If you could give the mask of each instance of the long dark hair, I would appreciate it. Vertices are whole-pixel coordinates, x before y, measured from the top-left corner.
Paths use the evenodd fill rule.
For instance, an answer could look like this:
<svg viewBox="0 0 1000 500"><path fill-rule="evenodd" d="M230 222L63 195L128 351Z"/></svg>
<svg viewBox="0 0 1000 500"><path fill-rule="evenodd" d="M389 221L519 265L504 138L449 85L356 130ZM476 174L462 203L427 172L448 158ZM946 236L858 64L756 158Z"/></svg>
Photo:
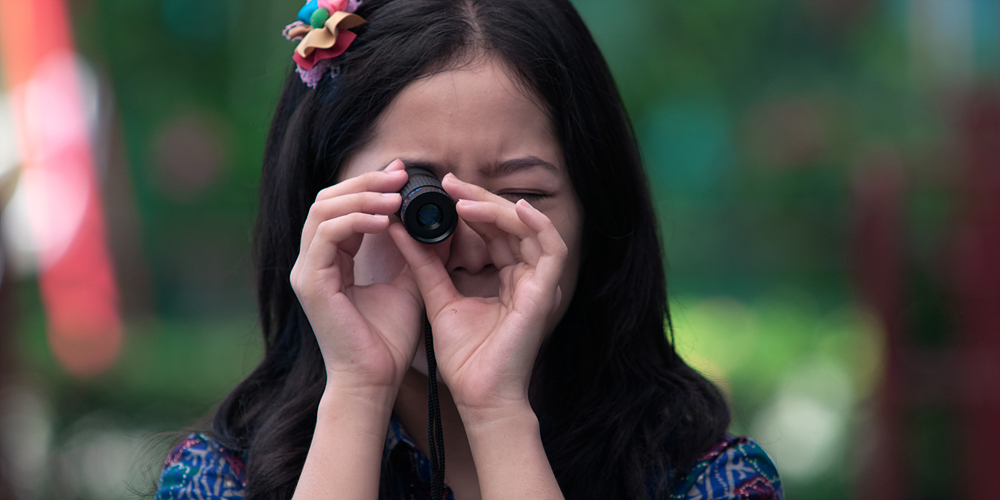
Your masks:
<svg viewBox="0 0 1000 500"><path fill-rule="evenodd" d="M325 382L324 362L309 324L288 282L298 252L301 229L318 190L333 183L341 164L368 140L378 116L404 87L416 78L460 64L477 53L503 60L526 89L538 96L547 106L564 153L570 179L584 210L581 264L572 304L540 353L532 381L532 401L541 423L546 452L566 498L637 498L663 495L670 479L681 473L726 432L731 417L723 397L714 385L684 363L672 347L663 260L655 218L634 135L610 71L583 22L568 0L366 0L357 13L369 21L357 30L358 38L341 58L340 76L322 79L315 89L307 88L292 71L275 113L265 151L255 242L260 320L266 347L263 362L224 400L214 420L214 434L225 446L247 454L247 499L291 497L308 451Z"/></svg>

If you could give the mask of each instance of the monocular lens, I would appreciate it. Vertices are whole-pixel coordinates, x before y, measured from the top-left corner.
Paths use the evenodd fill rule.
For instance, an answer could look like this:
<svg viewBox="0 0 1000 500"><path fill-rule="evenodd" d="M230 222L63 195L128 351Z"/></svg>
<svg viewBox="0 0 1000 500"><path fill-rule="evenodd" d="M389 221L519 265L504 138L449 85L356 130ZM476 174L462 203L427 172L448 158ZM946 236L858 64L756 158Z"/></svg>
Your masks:
<svg viewBox="0 0 1000 500"><path fill-rule="evenodd" d="M437 177L429 171L419 168L407 168L409 179L406 184L399 192L402 197L402 204L397 214L409 234L419 242L427 244L438 243L448 238L456 228L458 218L453 199L446 193Z"/></svg>
<svg viewBox="0 0 1000 500"><path fill-rule="evenodd" d="M440 225L442 213L440 207L433 203L424 204L418 211L417 216L417 221L423 228L432 229Z"/></svg>

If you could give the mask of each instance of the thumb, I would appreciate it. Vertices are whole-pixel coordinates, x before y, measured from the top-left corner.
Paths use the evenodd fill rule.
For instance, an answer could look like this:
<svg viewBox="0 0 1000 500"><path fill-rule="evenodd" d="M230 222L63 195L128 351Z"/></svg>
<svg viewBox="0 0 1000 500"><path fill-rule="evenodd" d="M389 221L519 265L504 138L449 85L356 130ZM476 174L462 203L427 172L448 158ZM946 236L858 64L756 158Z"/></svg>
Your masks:
<svg viewBox="0 0 1000 500"><path fill-rule="evenodd" d="M409 236L401 223L393 223L389 228L389 233L404 258L422 297L429 317L433 318L450 303L464 298L457 290L437 253L430 246L421 244Z"/></svg>

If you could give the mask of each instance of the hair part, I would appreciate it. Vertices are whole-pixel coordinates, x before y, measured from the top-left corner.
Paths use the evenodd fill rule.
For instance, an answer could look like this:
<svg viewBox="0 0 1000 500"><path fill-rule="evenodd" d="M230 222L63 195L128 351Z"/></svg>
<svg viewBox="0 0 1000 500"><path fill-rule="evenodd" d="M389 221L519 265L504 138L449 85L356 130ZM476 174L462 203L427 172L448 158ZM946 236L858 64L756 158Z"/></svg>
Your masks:
<svg viewBox="0 0 1000 500"><path fill-rule="evenodd" d="M254 256L257 273L257 297L265 351L263 362L223 401L214 421L214 435L222 444L247 456L247 499L290 499L308 451L325 382L324 364L314 334L288 281L306 216L318 192L335 181L341 165L370 140L379 117L403 88L417 78L456 67L480 57L494 57L545 107L562 148L571 182L584 211L579 279L567 312L539 354L531 385L532 403L539 416L546 453L566 498L634 498L666 495L669 480L682 474L725 433L731 417L720 390L678 357L668 336L670 321L658 228L633 131L608 67L579 15L567 0L367 0L357 12L369 22L356 30L359 36L340 60L340 76L322 79L314 90L306 87L292 70L273 118L264 154Z"/></svg>

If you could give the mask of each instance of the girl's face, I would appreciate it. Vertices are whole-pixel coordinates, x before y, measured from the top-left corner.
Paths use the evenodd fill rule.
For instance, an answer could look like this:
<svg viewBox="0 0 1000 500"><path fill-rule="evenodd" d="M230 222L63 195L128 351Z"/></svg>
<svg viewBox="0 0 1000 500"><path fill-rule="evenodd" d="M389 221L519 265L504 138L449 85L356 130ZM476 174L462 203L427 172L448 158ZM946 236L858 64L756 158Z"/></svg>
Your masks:
<svg viewBox="0 0 1000 500"><path fill-rule="evenodd" d="M555 317L561 318L571 300L578 273L582 219L582 209L570 182L562 151L550 119L534 96L527 95L509 75L504 66L488 57L477 62L417 80L405 87L378 119L372 141L348 160L340 174L341 180L379 169L399 157L407 167L420 166L433 172L440 178L450 172L463 181L475 184L513 201L523 197L552 221L570 250L560 284L563 296ZM459 292L467 296L491 297L499 294L498 269L493 265L483 240L460 220L453 236L435 247ZM355 260L355 282L359 285L390 282L406 264L387 232L366 235Z"/></svg>

